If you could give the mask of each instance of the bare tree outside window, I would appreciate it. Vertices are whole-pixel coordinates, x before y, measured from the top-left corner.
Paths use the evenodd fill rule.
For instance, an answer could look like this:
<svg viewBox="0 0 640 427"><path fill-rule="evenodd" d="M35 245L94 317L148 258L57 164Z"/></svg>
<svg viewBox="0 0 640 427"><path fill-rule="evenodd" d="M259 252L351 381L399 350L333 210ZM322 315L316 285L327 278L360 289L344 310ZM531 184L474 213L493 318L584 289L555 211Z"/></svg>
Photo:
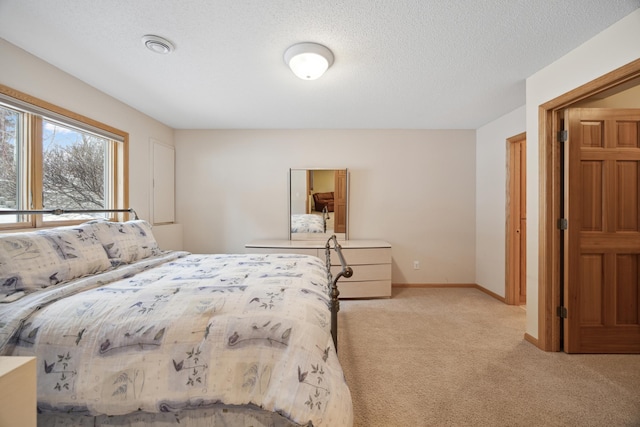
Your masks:
<svg viewBox="0 0 640 427"><path fill-rule="evenodd" d="M16 145L19 117L19 112L2 107L0 107L0 209L15 209L17 204L18 196L17 190L18 176L18 154L16 149Z"/></svg>
<svg viewBox="0 0 640 427"><path fill-rule="evenodd" d="M108 140L89 133L66 127L56 123L44 120L43 125L43 203L45 209L99 209L105 207L105 156Z"/></svg>

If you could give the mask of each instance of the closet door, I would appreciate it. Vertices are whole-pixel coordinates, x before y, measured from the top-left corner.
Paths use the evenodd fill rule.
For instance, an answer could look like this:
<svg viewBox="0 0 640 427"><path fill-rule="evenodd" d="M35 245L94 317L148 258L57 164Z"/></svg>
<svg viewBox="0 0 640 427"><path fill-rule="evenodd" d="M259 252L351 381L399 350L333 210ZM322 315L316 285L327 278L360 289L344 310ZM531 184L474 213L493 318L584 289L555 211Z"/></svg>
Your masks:
<svg viewBox="0 0 640 427"><path fill-rule="evenodd" d="M175 148L152 140L151 148L152 166L152 198L151 207L153 224L160 224L173 223L175 220Z"/></svg>

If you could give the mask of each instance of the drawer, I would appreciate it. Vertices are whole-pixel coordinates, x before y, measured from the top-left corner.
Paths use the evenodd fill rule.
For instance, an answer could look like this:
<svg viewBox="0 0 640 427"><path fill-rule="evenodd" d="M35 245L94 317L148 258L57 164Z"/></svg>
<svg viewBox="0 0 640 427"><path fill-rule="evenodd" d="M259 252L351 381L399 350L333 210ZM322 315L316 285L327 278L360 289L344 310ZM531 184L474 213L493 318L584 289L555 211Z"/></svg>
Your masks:
<svg viewBox="0 0 640 427"><path fill-rule="evenodd" d="M250 247L245 249L245 252L251 254L251 253L262 254L274 254L279 253L294 254L298 254L318 256L318 250L313 248L266 248ZM324 256L322 258L324 261Z"/></svg>
<svg viewBox="0 0 640 427"><path fill-rule="evenodd" d="M391 264L391 248L356 248L358 249L343 248L342 252L346 262L352 266L362 264ZM331 260L332 265L340 265L340 260L336 253L332 249ZM324 260L324 251L322 257Z"/></svg>
<svg viewBox="0 0 640 427"><path fill-rule="evenodd" d="M25 357L3 356L0 359L0 426L36 427L37 423L37 386L36 373L37 369L35 357Z"/></svg>
<svg viewBox="0 0 640 427"><path fill-rule="evenodd" d="M351 265L354 274L350 278L340 277L339 283L346 281L351 282L360 281L383 280L391 280L391 264L375 264L371 265ZM332 266L331 271L334 276L341 270L341 266Z"/></svg>
<svg viewBox="0 0 640 427"><path fill-rule="evenodd" d="M350 282L342 282L342 279L338 283L338 288L340 292L339 299L348 298L359 298L382 297L391 297L391 293L392 289L390 280L382 281Z"/></svg>

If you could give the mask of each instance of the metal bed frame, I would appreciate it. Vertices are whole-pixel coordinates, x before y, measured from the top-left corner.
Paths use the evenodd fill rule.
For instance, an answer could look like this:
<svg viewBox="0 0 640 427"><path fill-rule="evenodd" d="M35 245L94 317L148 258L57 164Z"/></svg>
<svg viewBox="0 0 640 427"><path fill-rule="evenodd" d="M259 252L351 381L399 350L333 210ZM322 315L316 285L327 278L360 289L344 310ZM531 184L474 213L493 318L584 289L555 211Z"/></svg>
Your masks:
<svg viewBox="0 0 640 427"><path fill-rule="evenodd" d="M340 307L339 298L340 293L337 284L338 280L342 277L349 278L353 276L353 270L346 262L342 253L342 248L338 242L336 236L332 235L327 241L325 247L326 268L327 268L329 281L331 302L330 301L331 321L331 332L336 352L336 354L338 349L337 340L337 316ZM336 274L335 278L332 278L330 253L331 249L331 242L333 242L335 252L338 254L341 266L341 270Z"/></svg>
<svg viewBox="0 0 640 427"><path fill-rule="evenodd" d="M336 353L338 348L337 343L337 315L340 309L339 296L340 293L337 284L338 280L343 277L348 278L352 277L353 273L352 269L346 262L342 253L342 248L339 243L336 236L332 235L327 241L325 247L325 255L329 289L330 293L330 304L329 308L331 313L331 333ZM68 209L32 210L0 210L0 215L21 215L44 214L61 215L71 213L129 213L133 215L135 220L139 219L135 211L131 208L127 209L102 209L82 210ZM331 243L333 242L333 250L337 253L341 266L341 270L333 277L331 270Z"/></svg>
<svg viewBox="0 0 640 427"><path fill-rule="evenodd" d="M327 222L330 218L327 206L326 205L323 209L322 213L323 225L324 232L326 233L327 229Z"/></svg>
<svg viewBox="0 0 640 427"><path fill-rule="evenodd" d="M135 220L139 219L137 213L131 208L127 209L90 209L86 210L80 209L71 209L29 210L0 210L0 215L20 215L43 214L61 215L75 213L129 213L133 215Z"/></svg>

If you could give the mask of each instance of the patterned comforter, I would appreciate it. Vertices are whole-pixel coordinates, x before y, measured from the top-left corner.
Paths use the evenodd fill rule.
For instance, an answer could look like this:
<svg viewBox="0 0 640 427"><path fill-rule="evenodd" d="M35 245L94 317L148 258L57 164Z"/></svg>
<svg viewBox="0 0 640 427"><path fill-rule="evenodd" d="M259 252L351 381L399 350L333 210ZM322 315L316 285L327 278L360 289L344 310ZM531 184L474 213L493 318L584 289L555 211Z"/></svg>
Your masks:
<svg viewBox="0 0 640 427"><path fill-rule="evenodd" d="M294 214L290 217L292 222L291 225L292 229L291 230L292 233L325 233L325 221L323 217L319 215L309 214Z"/></svg>
<svg viewBox="0 0 640 427"><path fill-rule="evenodd" d="M131 414L172 414L171 420L178 425L191 409L223 406L229 408L254 408L278 414L294 424L320 426L350 426L353 421L351 398L331 339L326 270L318 258L301 255L201 255L173 252L150 257L137 262L30 293L14 302L0 304L0 354L38 356L38 408L41 413L62 412L96 416Z"/></svg>

